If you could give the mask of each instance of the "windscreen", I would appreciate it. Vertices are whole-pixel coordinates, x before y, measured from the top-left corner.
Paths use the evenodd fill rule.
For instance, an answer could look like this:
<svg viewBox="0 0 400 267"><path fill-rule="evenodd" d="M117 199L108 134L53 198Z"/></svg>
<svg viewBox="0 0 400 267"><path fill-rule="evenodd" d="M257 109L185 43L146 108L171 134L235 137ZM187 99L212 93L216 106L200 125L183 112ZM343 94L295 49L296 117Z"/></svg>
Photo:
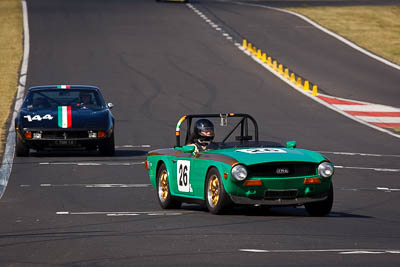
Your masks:
<svg viewBox="0 0 400 267"><path fill-rule="evenodd" d="M211 149L219 149L237 147L251 147L255 146L260 147L282 147L281 143L270 141L261 141L255 142L255 130L252 122L248 119L248 126L247 135L241 124L242 117L228 117L225 123L219 118L207 118L213 123L214 127L214 132L215 136L213 142L209 147ZM183 123L181 129L181 136L186 136L187 132L187 123ZM192 134L194 130L193 128L195 123L199 118L193 118L190 128L190 133ZM185 144L191 143L191 136L189 133L188 140L182 140L184 145Z"/></svg>
<svg viewBox="0 0 400 267"><path fill-rule="evenodd" d="M105 104L103 98L99 95L97 91L93 90L75 89L51 89L49 90L43 90L33 91L28 94L26 98L22 107L28 109L47 109L56 108L59 106L71 106L71 108L83 109L101 109L105 108Z"/></svg>

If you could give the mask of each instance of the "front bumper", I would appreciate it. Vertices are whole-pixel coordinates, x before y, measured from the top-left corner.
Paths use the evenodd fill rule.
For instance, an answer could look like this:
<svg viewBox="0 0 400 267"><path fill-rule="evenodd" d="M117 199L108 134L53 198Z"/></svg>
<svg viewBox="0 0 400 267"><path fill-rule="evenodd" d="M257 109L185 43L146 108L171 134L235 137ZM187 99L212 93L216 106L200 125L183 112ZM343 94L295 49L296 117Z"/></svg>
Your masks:
<svg viewBox="0 0 400 267"><path fill-rule="evenodd" d="M106 141L111 136L112 130L107 131L105 137L93 137L89 138L88 135L89 132L97 132L100 130L90 130L86 129L82 130L53 130L31 129L27 129L23 132L29 131L34 132L40 132L43 136L40 138L25 138L24 133L17 130L17 138L19 138L22 143L33 149L40 150L48 148L50 149L77 148L94 148L98 145Z"/></svg>
<svg viewBox="0 0 400 267"><path fill-rule="evenodd" d="M329 197L327 196L311 197L299 197L292 199L280 199L282 198L274 199L252 199L247 197L243 197L239 196L229 195L231 199L235 204L252 205L259 205L280 206L292 206L303 205L307 203L316 202L325 200Z"/></svg>

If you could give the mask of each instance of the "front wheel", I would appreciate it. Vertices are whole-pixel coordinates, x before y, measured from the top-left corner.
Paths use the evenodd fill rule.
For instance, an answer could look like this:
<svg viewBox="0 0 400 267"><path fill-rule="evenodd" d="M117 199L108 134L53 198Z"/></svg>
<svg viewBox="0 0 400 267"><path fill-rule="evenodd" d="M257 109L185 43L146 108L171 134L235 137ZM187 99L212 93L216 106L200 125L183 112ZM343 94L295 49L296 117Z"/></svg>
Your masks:
<svg viewBox="0 0 400 267"><path fill-rule="evenodd" d="M209 211L214 214L220 214L224 212L232 203L229 197L225 191L222 182L219 172L216 168L213 168L208 172L205 187L206 197L205 195L206 200L206 204Z"/></svg>
<svg viewBox="0 0 400 267"><path fill-rule="evenodd" d="M115 153L115 147L114 132L113 132L110 137L105 140L99 144L99 150L102 155L107 156L113 156Z"/></svg>
<svg viewBox="0 0 400 267"><path fill-rule="evenodd" d="M321 216L325 216L329 214L332 208L333 204L333 185L332 184L329 190L328 197L328 198L322 201L309 203L305 204L305 207L310 216L315 216L319 217Z"/></svg>
<svg viewBox="0 0 400 267"><path fill-rule="evenodd" d="M16 140L15 151L17 157L28 157L29 155L29 147L25 144L16 136Z"/></svg>
<svg viewBox="0 0 400 267"><path fill-rule="evenodd" d="M180 208L181 204L182 203L173 198L170 191L169 184L169 179L167 170L165 166L165 164L162 164L159 169L157 173L157 193L158 199L160 206L164 209L176 209Z"/></svg>

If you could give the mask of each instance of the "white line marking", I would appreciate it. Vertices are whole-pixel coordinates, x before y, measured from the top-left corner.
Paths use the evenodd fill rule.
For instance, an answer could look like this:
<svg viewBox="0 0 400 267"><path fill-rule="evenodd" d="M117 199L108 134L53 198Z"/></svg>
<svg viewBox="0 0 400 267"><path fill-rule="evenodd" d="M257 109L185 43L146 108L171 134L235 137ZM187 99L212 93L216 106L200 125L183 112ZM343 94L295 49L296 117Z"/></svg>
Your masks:
<svg viewBox="0 0 400 267"><path fill-rule="evenodd" d="M400 112L400 109L394 107L383 105L376 104L372 104L364 105L366 104L360 105L353 105L337 104L333 104L333 106L341 110L346 111L354 111L371 112L369 111L378 112Z"/></svg>
<svg viewBox="0 0 400 267"><path fill-rule="evenodd" d="M400 192L400 189L394 188L381 187L371 188L342 188L338 187L337 189L347 191L375 191L389 193L396 192Z"/></svg>
<svg viewBox="0 0 400 267"><path fill-rule="evenodd" d="M355 116L358 117L358 118L368 122L385 123L400 123L400 117L387 117L369 116Z"/></svg>
<svg viewBox="0 0 400 267"><path fill-rule="evenodd" d="M92 163L88 162L90 163L77 163L77 165L82 166L99 166L103 164L98 163Z"/></svg>
<svg viewBox="0 0 400 267"><path fill-rule="evenodd" d="M348 254L399 254L400 250L384 249L321 249L299 250L271 250L251 249L240 249L238 250L243 252L260 253L311 253L322 252L331 253Z"/></svg>
<svg viewBox="0 0 400 267"><path fill-rule="evenodd" d="M341 155L352 156L362 156L379 157L400 157L400 155L381 154L372 154L368 153L350 152L340 152L322 151L316 151L320 153L331 154Z"/></svg>
<svg viewBox="0 0 400 267"><path fill-rule="evenodd" d="M380 191L391 192L395 192L400 191L400 189L394 188L380 187L376 187L376 189Z"/></svg>
<svg viewBox="0 0 400 267"><path fill-rule="evenodd" d="M111 214L106 214L106 216L136 216L141 215L136 213L131 213L123 214L109 213Z"/></svg>
<svg viewBox="0 0 400 267"><path fill-rule="evenodd" d="M383 251L364 251L360 250L362 251L356 251L340 252L339 254L347 255L348 254L383 254L387 252Z"/></svg>
<svg viewBox="0 0 400 267"><path fill-rule="evenodd" d="M349 167L337 165L335 165L335 168L344 169L348 169L365 170L372 170L382 172L400 172L400 169L394 169L380 168L364 167Z"/></svg>
<svg viewBox="0 0 400 267"><path fill-rule="evenodd" d="M76 187L95 188L142 188L151 186L151 184L40 184L40 187Z"/></svg>
<svg viewBox="0 0 400 267"><path fill-rule="evenodd" d="M145 163L143 162L40 162L39 165L68 165L87 166L126 166L141 165Z"/></svg>
<svg viewBox="0 0 400 267"><path fill-rule="evenodd" d="M176 212L170 211L172 212L160 211L162 212L156 211L145 211L139 212L141 211L135 212L128 212L130 211L124 212L76 212L64 211L63 211L56 212L56 215L95 215L116 216L134 216L138 215L159 216L174 216L186 214L193 213L192 211L182 212Z"/></svg>
<svg viewBox="0 0 400 267"><path fill-rule="evenodd" d="M23 18L24 49L23 58L20 71L18 88L16 97L15 101L15 105L9 129L2 163L0 171L0 200L4 193L8 183L9 177L11 173L12 168L15 149L15 129L14 121L20 108L22 104L25 89L27 74L29 55L30 46L29 45L30 40L28 18L28 13L26 1L22 0L21 3L22 4Z"/></svg>

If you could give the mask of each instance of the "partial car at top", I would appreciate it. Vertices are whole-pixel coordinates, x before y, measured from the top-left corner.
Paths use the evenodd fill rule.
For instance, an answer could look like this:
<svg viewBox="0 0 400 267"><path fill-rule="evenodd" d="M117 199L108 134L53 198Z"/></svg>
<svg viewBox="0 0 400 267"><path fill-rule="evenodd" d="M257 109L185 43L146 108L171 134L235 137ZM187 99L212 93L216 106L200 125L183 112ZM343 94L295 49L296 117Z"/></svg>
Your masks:
<svg viewBox="0 0 400 267"><path fill-rule="evenodd" d="M68 150L72 149L89 150L99 150L101 154L109 156L113 155L115 151L114 138L114 126L115 120L110 109L114 106L110 103L106 104L102 95L98 87L82 85L52 85L48 86L37 86L29 89L23 103L19 113L15 120L16 142L16 156L29 156L31 148L38 151L47 150Z"/></svg>
<svg viewBox="0 0 400 267"><path fill-rule="evenodd" d="M308 150L296 148L296 141L288 141L285 147L279 143L270 141L259 141L257 123L253 117L247 114L226 113L228 114L211 114L185 115L178 122L176 129L176 146L171 148L153 150L148 153L145 163L151 183L156 190L160 206L165 209L178 208L184 203L205 203L210 213L219 214L234 205L297 206L304 205L308 213L312 216L325 216L331 211L333 203L333 188L332 179L334 171L334 165L322 154ZM215 140L204 150L198 150L188 141L193 132L193 125L192 120L203 118L220 120L219 127L215 132L215 137L219 136L219 140ZM181 132L186 132L185 144L181 145ZM186 120L186 127L181 127Z"/></svg>

